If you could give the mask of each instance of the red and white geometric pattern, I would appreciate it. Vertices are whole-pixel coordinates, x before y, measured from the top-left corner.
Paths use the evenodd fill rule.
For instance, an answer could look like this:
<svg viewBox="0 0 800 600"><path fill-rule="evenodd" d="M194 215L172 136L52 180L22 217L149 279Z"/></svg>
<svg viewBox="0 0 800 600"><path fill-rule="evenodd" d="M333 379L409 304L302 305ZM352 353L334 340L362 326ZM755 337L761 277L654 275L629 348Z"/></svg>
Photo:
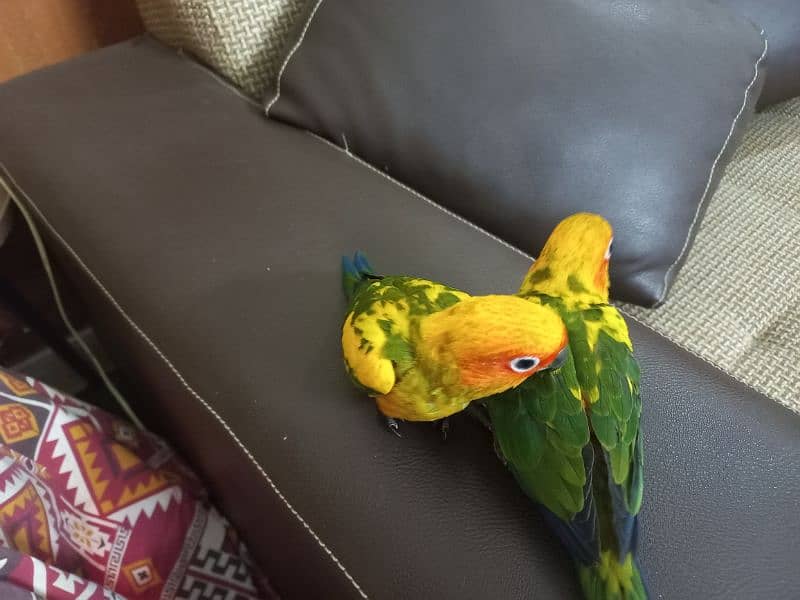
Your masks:
<svg viewBox="0 0 800 600"><path fill-rule="evenodd" d="M175 598L246 600L274 597L248 560L244 547L226 520L209 505L203 486L162 440L96 408L62 394L32 379L19 377L0 369L0 599L32 598L31 594L54 600L170 599Z"/></svg>

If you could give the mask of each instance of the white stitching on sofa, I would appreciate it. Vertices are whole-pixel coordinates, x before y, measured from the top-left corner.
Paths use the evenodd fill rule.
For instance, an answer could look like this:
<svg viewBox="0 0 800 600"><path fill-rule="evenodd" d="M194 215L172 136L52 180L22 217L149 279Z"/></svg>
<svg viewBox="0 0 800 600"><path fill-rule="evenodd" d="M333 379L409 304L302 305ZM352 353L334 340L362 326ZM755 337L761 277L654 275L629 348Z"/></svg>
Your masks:
<svg viewBox="0 0 800 600"><path fill-rule="evenodd" d="M530 260L535 261L534 257L459 215L430 199L367 162L351 152L346 150L311 131L304 131L309 135L337 150L368 169L384 178L416 197L473 229L499 243L517 254ZM670 343L683 350L722 373L729 378L738 382L748 389L793 411L795 410L786 402L779 398L774 398L755 388L748 382L728 372L718 364L700 355L695 351L682 343L677 342L667 337L660 331L626 311L622 306L615 307L626 316Z"/></svg>
<svg viewBox="0 0 800 600"><path fill-rule="evenodd" d="M268 118L270 110L275 103L279 99L281 91L281 79L287 66L291 59L302 43L312 21L323 0L318 0L311 12L301 32L301 34L297 41L291 49L284 61L279 71L276 83L276 91L275 95L265 108L265 114Z"/></svg>
<svg viewBox="0 0 800 600"><path fill-rule="evenodd" d="M152 349L172 372L181 384L219 423L251 462L291 513L314 539L320 547L334 562L362 598L369 599L366 594L341 562L304 519L278 488L271 478L232 429L216 410L211 406L191 387L183 376L158 347L134 321L88 267L74 250L53 226L30 197L16 181L2 162L0 162L0 169L11 184L8 188L11 198L24 214L28 212L25 203L17 197L12 188L18 189L45 225L71 255L133 329ZM27 219L32 235L40 237L33 221ZM58 297L58 290L55 284L55 279L50 279L52 290ZM50 263L45 251L41 257L43 262Z"/></svg>
<svg viewBox="0 0 800 600"><path fill-rule="evenodd" d="M52 291L57 311L70 335L87 357L109 392L128 419L140 430L144 430L144 426L123 395L113 383L99 360L89 347L75 327L68 315L59 291L50 262L42 258L43 266ZM46 257L46 252L43 241L33 226L33 222L27 210L20 208L22 214L31 231L32 238L37 251L41 257ZM11 187L0 177L0 188L6 191L9 198L17 205L19 205Z"/></svg>
<svg viewBox="0 0 800 600"><path fill-rule="evenodd" d="M703 206L706 201L715 174L720 161L734 133L738 122L746 108L750 92L758 77L760 64L767 55L768 47L768 41L762 28L760 34L764 40L764 46L761 54L754 64L754 74L752 79L745 89L742 104L732 123L727 136L711 167L707 181L685 239L684 243L678 256L665 273L663 281L662 291L656 304L661 304L665 299L668 289L668 282L672 272L680 262L687 250Z"/></svg>

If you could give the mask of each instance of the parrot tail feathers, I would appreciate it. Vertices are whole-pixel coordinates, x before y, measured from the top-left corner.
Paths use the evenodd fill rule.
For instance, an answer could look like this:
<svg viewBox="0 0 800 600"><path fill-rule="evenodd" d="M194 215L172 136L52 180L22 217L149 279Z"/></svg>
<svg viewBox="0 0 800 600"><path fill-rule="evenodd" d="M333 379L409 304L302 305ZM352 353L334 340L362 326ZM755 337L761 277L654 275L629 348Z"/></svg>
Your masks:
<svg viewBox="0 0 800 600"><path fill-rule="evenodd" d="M624 556L636 552L638 541L638 515L633 515L628 512L627 504L622 487L614 483L609 474L609 489L612 501L614 527L617 539L619 555Z"/></svg>
<svg viewBox="0 0 800 600"><path fill-rule="evenodd" d="M583 490L583 509L567 521L551 511L543 505L539 504L539 509L551 531L558 537L572 559L584 565L596 564L600 559L600 552L597 508L592 490L593 486L593 474L594 452L590 444L584 447L582 452L585 466L586 479Z"/></svg>
<svg viewBox="0 0 800 600"><path fill-rule="evenodd" d="M600 549L597 506L594 499L593 491L593 473L595 456L592 444L587 444L582 451L586 478L583 489L583 506L580 512L573 515L570 519L566 520L550 510L542 504L538 504L538 508L549 528L558 538L573 560L584 565L590 565L598 563L600 559Z"/></svg>
<svg viewBox="0 0 800 600"><path fill-rule="evenodd" d="M648 592L637 563L632 554L628 554L624 561L620 562L616 553L610 550L602 551L600 563L590 566L578 564L579 577L585 600L648 600Z"/></svg>
<svg viewBox="0 0 800 600"><path fill-rule="evenodd" d="M568 522L565 521L542 505L539 506L540 511L549 528L556 536L565 548L572 559L583 565L590 565L598 561L599 555L596 512L593 504L587 504L584 510Z"/></svg>
<svg viewBox="0 0 800 600"><path fill-rule="evenodd" d="M639 434L633 450L632 464L628 481L624 486L615 483L609 469L608 476L608 486L612 502L613 522L618 545L617 551L620 556L625 556L631 553L636 554L638 539L638 513L641 507L642 473L642 451L641 434Z"/></svg>
<svg viewBox="0 0 800 600"><path fill-rule="evenodd" d="M342 256L342 284L344 293L348 301L352 300L363 282L379 278L374 273L372 268L364 254L360 251L356 251L352 259L346 256Z"/></svg>

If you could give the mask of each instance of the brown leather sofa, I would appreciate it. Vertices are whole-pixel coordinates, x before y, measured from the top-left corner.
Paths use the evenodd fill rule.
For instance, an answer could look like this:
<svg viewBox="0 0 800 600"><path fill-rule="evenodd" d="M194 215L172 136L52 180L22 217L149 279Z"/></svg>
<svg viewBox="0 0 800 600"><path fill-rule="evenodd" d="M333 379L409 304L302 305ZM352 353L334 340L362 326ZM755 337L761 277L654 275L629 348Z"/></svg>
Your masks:
<svg viewBox="0 0 800 600"><path fill-rule="evenodd" d="M13 81L0 87L0 176L47 242L48 252L89 303L108 350L146 393L128 399L151 427L166 436L204 476L217 502L238 528L283 598L565 598L579 595L569 562L495 456L485 431L466 418L455 417L446 443L430 425L406 425L402 440L383 429L370 402L350 387L339 359L338 332L344 304L339 291L339 256L363 248L383 272L414 272L476 292L512 291L532 258L317 137L265 119L261 108L197 64L146 36ZM641 559L653 598L792 598L800 587L796 545L800 535L800 421L796 416L633 320L630 325L642 367L647 459Z"/></svg>

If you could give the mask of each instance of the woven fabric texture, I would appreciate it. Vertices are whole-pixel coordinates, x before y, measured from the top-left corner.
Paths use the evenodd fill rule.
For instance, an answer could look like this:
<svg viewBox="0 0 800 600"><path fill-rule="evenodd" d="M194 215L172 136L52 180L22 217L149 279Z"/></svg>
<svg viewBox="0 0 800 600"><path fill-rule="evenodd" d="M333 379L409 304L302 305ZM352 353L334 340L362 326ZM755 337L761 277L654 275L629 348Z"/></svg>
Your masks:
<svg viewBox="0 0 800 600"><path fill-rule="evenodd" d="M289 39L299 21L303 20L310 10L310 0L136 0L144 23L149 32L164 43L180 48L192 54L229 79L246 93L256 99L261 100L274 83L289 46Z"/></svg>
<svg viewBox="0 0 800 600"><path fill-rule="evenodd" d="M684 347L796 412L800 411L800 99L795 98L756 115L735 156L727 168L716 193L710 200L693 245L666 303L655 310L625 305L626 311Z"/></svg>

